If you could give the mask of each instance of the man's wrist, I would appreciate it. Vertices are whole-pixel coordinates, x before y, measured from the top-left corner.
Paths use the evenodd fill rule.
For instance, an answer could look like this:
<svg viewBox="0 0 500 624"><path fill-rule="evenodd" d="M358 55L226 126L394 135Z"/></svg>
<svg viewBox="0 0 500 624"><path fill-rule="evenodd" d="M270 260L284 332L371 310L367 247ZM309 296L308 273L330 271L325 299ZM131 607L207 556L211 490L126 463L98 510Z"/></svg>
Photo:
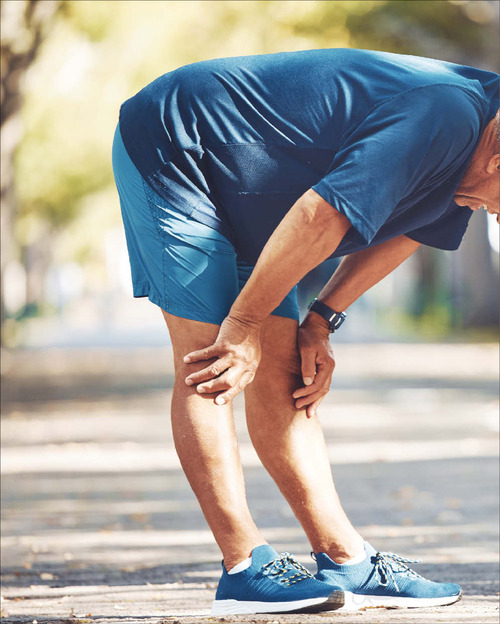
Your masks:
<svg viewBox="0 0 500 624"><path fill-rule="evenodd" d="M346 314L343 312L335 310L330 307L325 303L315 298L310 303L308 307L310 312L314 312L325 320L328 325L329 332L333 333L338 330L346 318Z"/></svg>
<svg viewBox="0 0 500 624"><path fill-rule="evenodd" d="M330 334L330 330L329 323L321 316L313 311L309 311L301 324L301 327L308 328L318 329L325 333L327 336Z"/></svg>
<svg viewBox="0 0 500 624"><path fill-rule="evenodd" d="M231 308L229 312L228 317L240 324L246 326L250 329L260 330L261 327L265 319L258 315L254 315L250 314L246 311Z"/></svg>

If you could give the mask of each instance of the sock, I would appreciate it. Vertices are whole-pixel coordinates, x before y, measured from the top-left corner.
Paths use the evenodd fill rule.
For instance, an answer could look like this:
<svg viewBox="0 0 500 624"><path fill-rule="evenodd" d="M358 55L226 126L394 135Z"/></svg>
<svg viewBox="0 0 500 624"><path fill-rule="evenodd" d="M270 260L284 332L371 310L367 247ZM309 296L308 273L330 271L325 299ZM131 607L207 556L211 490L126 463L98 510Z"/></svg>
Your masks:
<svg viewBox="0 0 500 624"><path fill-rule="evenodd" d="M365 560L366 556L366 554L365 550L364 550L354 557L347 560L338 565L348 566L353 565L360 563Z"/></svg>
<svg viewBox="0 0 500 624"><path fill-rule="evenodd" d="M252 558L250 557L242 561L228 571L228 574L235 574L249 568L252 562Z"/></svg>

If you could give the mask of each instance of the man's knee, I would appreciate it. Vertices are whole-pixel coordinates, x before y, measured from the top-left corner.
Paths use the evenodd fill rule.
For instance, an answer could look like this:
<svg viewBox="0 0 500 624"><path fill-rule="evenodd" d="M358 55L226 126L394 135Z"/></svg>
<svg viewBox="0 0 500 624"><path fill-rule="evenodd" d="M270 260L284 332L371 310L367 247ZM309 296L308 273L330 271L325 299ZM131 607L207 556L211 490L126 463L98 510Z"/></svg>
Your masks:
<svg viewBox="0 0 500 624"><path fill-rule="evenodd" d="M279 371L281 375L290 375L295 376L301 374L301 366L300 357L297 346L297 335L298 323L292 319L281 317L271 315L266 321L261 334L262 348L262 357L259 366L259 370L266 372Z"/></svg>
<svg viewBox="0 0 500 624"><path fill-rule="evenodd" d="M293 379L300 378L301 374L301 363L300 356L296 348L285 351L271 351L269 348L265 354L265 348L263 345L263 354L258 368L256 377L267 379L282 379L286 378Z"/></svg>
<svg viewBox="0 0 500 624"><path fill-rule="evenodd" d="M254 390L269 403L278 402L283 408L287 402L293 405L291 393L301 385L301 363L296 341L297 331L297 323L290 319L279 317L270 317L263 328L261 344L262 348L262 356L252 385Z"/></svg>

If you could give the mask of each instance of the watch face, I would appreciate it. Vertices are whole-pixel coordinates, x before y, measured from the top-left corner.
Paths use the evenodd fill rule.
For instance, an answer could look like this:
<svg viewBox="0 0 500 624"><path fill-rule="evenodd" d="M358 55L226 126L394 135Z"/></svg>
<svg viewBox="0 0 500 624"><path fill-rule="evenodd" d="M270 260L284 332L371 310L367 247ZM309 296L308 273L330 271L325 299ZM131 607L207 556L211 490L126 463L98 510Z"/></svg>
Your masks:
<svg viewBox="0 0 500 624"><path fill-rule="evenodd" d="M330 330L332 333L338 329L342 324L347 316L343 313L336 313L332 318L332 319L330 323Z"/></svg>

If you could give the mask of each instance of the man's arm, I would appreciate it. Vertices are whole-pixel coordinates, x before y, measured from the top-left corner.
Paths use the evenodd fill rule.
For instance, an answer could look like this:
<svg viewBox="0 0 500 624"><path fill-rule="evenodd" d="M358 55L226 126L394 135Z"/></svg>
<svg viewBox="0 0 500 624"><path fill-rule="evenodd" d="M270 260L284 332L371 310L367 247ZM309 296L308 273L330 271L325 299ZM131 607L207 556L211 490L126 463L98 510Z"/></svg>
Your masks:
<svg viewBox="0 0 500 624"><path fill-rule="evenodd" d="M304 275L327 258L334 252L351 225L348 219L336 210L311 188L299 198L282 220L267 242L250 277L221 325L216 342L209 347L186 354L184 362L191 363L216 357L216 361L202 370L188 376L185 381L187 385L196 385L197 392L220 393L216 398L216 403L222 404L230 400L252 380L260 360L260 329L263 322Z"/></svg>
<svg viewBox="0 0 500 624"><path fill-rule="evenodd" d="M350 226L348 219L337 211L314 191L309 189L293 206L270 237L259 258L250 278L233 305L222 325L217 339L214 345L186 355L184 361L189 363L216 357L217 361L206 368L187 377L186 384L197 385L198 392L222 392L215 401L221 404L230 400L252 380L260 359L259 333L262 322L275 309L290 290L304 275L331 255L338 246ZM335 291L340 293L342 303L352 297L356 298L362 293L361 288L367 289L398 265L404 258L395 264L391 254L392 267L380 268L373 273L372 261L374 256L368 254L369 261L361 262L353 272L352 285L343 283L337 286ZM380 250L376 255L382 265L384 253ZM379 277L371 279L372 274Z"/></svg>
<svg viewBox="0 0 500 624"><path fill-rule="evenodd" d="M419 247L421 244L403 235L381 244L345 257L332 277L318 295L318 299L336 311L344 311L364 293L396 268ZM300 326L298 336L298 344L301 356L302 375L305 386L296 390L293 395L297 409L307 406L307 416L312 416L324 396L328 392L335 363L329 339L329 329L327 321L314 312L310 311Z"/></svg>
<svg viewBox="0 0 500 624"><path fill-rule="evenodd" d="M347 218L336 210L312 189L300 197L279 224L269 239L260 255L249 279L231 308L229 316L244 323L260 325L279 304L288 293L307 273L326 259L334 252L351 225Z"/></svg>
<svg viewBox="0 0 500 624"><path fill-rule="evenodd" d="M344 311L364 293L395 269L421 245L403 234L384 243L355 253L345 257L331 278L319 294L318 299L336 311ZM308 316L313 316L324 321L325 327L327 322L314 312L310 312Z"/></svg>

